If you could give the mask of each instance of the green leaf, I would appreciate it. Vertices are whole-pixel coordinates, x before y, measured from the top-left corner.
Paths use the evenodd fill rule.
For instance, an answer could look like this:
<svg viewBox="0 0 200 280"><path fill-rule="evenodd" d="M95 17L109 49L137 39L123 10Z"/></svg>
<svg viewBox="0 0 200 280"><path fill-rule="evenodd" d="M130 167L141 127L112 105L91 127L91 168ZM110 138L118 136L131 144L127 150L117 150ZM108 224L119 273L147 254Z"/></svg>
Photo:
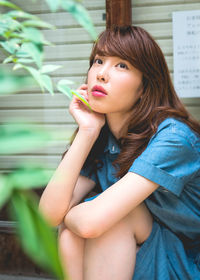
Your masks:
<svg viewBox="0 0 200 280"><path fill-rule="evenodd" d="M60 4L60 2L63 0L46 0L46 1L52 12L56 12Z"/></svg>
<svg viewBox="0 0 200 280"><path fill-rule="evenodd" d="M34 261L38 265L54 275L58 279L66 279L62 270L61 263L59 258L58 251L57 242L55 234L39 212L38 209L38 202L33 194L27 193L23 193L18 191L14 191L12 198L12 211L18 222L18 230L21 243L24 250Z"/></svg>
<svg viewBox="0 0 200 280"><path fill-rule="evenodd" d="M57 85L57 89L62 93L66 95L67 95L67 97L71 100L73 96L71 92L71 90L69 86L67 86L71 83L67 83L72 81L64 80L60 80Z"/></svg>
<svg viewBox="0 0 200 280"><path fill-rule="evenodd" d="M17 63L23 63L21 64L26 63L32 63L35 61L33 59L25 58L19 58L18 60L17 58Z"/></svg>
<svg viewBox="0 0 200 280"><path fill-rule="evenodd" d="M64 80L60 80L58 84L57 83L57 88L60 92L64 93L71 101L73 95L74 95L79 99L91 110L92 110L92 109L89 104L87 100L81 95L76 91L71 89L68 85L69 84L68 81Z"/></svg>
<svg viewBox="0 0 200 280"><path fill-rule="evenodd" d="M18 50L16 54L15 53L16 57L21 58L29 58L31 55L21 48L22 49Z"/></svg>
<svg viewBox="0 0 200 280"><path fill-rule="evenodd" d="M55 26L52 25L46 22L39 20L26 20L28 21L24 21L22 24L23 26L28 27L33 27L42 28L55 29Z"/></svg>
<svg viewBox="0 0 200 280"><path fill-rule="evenodd" d="M64 66L58 65L46 65L42 66L42 67L40 71L42 74L47 73L49 73L55 71L60 68Z"/></svg>
<svg viewBox="0 0 200 280"><path fill-rule="evenodd" d="M25 86L29 86L33 85L33 79L28 76L21 76L13 75L12 73L3 71L4 70L0 69L0 95L5 95L14 93L22 90Z"/></svg>
<svg viewBox="0 0 200 280"><path fill-rule="evenodd" d="M9 1L0 1L0 5L8 7L13 9L20 10L21 10L21 8L14 4Z"/></svg>
<svg viewBox="0 0 200 280"><path fill-rule="evenodd" d="M43 58L41 50L39 49L37 45L32 43L33 42L28 42L30 43L24 43L21 47L20 51L23 53L23 52L28 54L29 56L33 58L34 61L38 67L39 69L42 65L42 58ZM17 52L16 55L18 58L20 54L20 52Z"/></svg>
<svg viewBox="0 0 200 280"><path fill-rule="evenodd" d="M59 85L70 85L74 84L74 81L65 79L63 79L59 81L58 84Z"/></svg>
<svg viewBox="0 0 200 280"><path fill-rule="evenodd" d="M0 42L0 45L8 52L12 54L14 54L20 47L18 43L19 43L19 40L17 39L11 39L8 41Z"/></svg>
<svg viewBox="0 0 200 280"><path fill-rule="evenodd" d="M13 31L16 30L14 31L19 31L21 29L22 25L17 21L11 18L6 16L7 15L4 15L0 17L0 32L1 36L6 37L4 38L8 39L10 38Z"/></svg>
<svg viewBox="0 0 200 280"><path fill-rule="evenodd" d="M13 56L11 56L13 55L9 56L3 60L3 64L10 63L8 62L13 62Z"/></svg>
<svg viewBox="0 0 200 280"><path fill-rule="evenodd" d="M87 100L81 95L76 91L75 90L71 90L71 93L81 100L91 111L92 109L89 104Z"/></svg>
<svg viewBox="0 0 200 280"><path fill-rule="evenodd" d="M52 133L48 132L48 131L32 127L30 129L29 125L21 123L10 123L9 125L7 124L2 124L0 127L0 154L7 154L20 153L28 151L29 149L45 147L49 141L53 139L53 137Z"/></svg>
<svg viewBox="0 0 200 280"><path fill-rule="evenodd" d="M7 202L10 197L12 193L12 187L8 178L4 175L0 175L0 210L6 202Z"/></svg>
<svg viewBox="0 0 200 280"><path fill-rule="evenodd" d="M94 40L98 39L97 38L97 35L91 19L87 11L82 5L71 0L63 0L61 3L62 8L66 10L71 13L74 17L79 23L81 25L86 29Z"/></svg>
<svg viewBox="0 0 200 280"><path fill-rule="evenodd" d="M24 67L23 66L22 64L16 64L13 66L13 70L17 70Z"/></svg>
<svg viewBox="0 0 200 280"><path fill-rule="evenodd" d="M29 208L27 204L26 199L23 195L23 194L18 191L15 190L12 196L11 201L13 209L12 208L13 215L16 219L18 222L18 228L19 234L21 238L22 245L26 252L27 251L31 251L31 253L33 253L37 254L37 250L40 251L39 245L37 241L37 237L35 235L35 227L33 219Z"/></svg>
<svg viewBox="0 0 200 280"><path fill-rule="evenodd" d="M51 178L53 174L53 170L47 170L41 167L23 167L25 168L21 168L8 175L9 181L12 185L14 190L15 189L29 189L42 187L46 185L49 181Z"/></svg>
<svg viewBox="0 0 200 280"><path fill-rule="evenodd" d="M41 79L44 87L52 94L50 95L54 95L53 89L53 85L51 79L48 75L43 75L45 74L41 75Z"/></svg>
<svg viewBox="0 0 200 280"><path fill-rule="evenodd" d="M23 36L26 41L30 41L37 44L43 44L44 40L44 37L41 31L35 28L31 27L23 27L23 31L21 35L23 35Z"/></svg>
<svg viewBox="0 0 200 280"><path fill-rule="evenodd" d="M35 19L35 20L39 19L38 17L29 13L25 12L21 10L19 11L11 11L7 12L7 16L9 16L13 18L18 18L31 19Z"/></svg>
<svg viewBox="0 0 200 280"><path fill-rule="evenodd" d="M39 85L42 91L44 91L43 79L42 78L40 72L36 69L30 66L27 66L21 65L22 67L23 68L27 70L33 77L35 80Z"/></svg>

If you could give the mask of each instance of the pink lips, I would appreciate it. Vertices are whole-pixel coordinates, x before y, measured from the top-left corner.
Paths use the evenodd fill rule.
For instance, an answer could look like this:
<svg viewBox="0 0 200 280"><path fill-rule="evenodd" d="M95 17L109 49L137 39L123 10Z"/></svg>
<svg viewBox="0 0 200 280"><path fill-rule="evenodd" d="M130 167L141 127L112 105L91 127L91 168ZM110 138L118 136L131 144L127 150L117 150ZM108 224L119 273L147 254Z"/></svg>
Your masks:
<svg viewBox="0 0 200 280"><path fill-rule="evenodd" d="M93 87L92 90L92 95L96 97L103 97L107 95L107 94L104 88L100 86L97 85Z"/></svg>

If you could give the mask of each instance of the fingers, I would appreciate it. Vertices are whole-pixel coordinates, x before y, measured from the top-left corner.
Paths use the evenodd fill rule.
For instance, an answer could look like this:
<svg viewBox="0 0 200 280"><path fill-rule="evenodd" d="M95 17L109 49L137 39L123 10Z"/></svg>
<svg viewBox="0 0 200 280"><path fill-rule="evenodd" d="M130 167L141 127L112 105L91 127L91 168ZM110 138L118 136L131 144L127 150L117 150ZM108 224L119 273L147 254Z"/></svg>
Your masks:
<svg viewBox="0 0 200 280"><path fill-rule="evenodd" d="M88 102L88 91L87 93L88 85L86 84L82 84L77 90L79 93L80 94L84 97L85 97L85 98Z"/></svg>
<svg viewBox="0 0 200 280"><path fill-rule="evenodd" d="M88 89L88 85L87 84L83 84L76 90L87 90Z"/></svg>
<svg viewBox="0 0 200 280"><path fill-rule="evenodd" d="M80 99L74 95L70 104L69 111L72 115L72 111L76 108L76 109L81 108L88 109ZM88 101L88 95L87 91L88 87L87 84L82 84L76 91L81 95Z"/></svg>

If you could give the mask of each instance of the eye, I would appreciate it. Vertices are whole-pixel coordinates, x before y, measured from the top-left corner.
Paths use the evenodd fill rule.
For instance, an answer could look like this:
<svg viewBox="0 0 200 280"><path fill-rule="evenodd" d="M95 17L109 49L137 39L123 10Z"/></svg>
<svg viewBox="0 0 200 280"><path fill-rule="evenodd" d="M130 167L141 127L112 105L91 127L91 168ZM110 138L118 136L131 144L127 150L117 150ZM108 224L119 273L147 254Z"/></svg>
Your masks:
<svg viewBox="0 0 200 280"><path fill-rule="evenodd" d="M120 66L118 67L124 69L129 69L127 65L127 64L120 62L122 63L120 63L116 66Z"/></svg>
<svg viewBox="0 0 200 280"><path fill-rule="evenodd" d="M96 64L103 64L103 63L102 59L98 58L95 58L93 63Z"/></svg>

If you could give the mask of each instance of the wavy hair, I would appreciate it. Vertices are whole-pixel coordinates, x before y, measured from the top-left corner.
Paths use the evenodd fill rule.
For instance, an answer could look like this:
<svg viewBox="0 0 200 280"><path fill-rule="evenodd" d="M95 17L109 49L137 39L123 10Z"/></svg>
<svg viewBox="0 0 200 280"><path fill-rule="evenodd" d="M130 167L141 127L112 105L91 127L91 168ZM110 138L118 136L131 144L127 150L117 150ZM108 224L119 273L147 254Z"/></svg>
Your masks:
<svg viewBox="0 0 200 280"><path fill-rule="evenodd" d="M137 69L142 72L143 76L142 81L142 94L140 98L133 107L127 125L127 132L119 140L121 148L121 152L113 164L117 167L117 177L121 177L126 174L133 162L144 150L147 146L150 139L156 131L161 122L168 117L174 117L184 122L194 131L200 134L200 125L188 112L176 94L164 56L160 48L150 34L141 27L131 26L126 26L120 27L116 26L106 30L100 34L98 39L94 44L90 58L90 68L92 65L96 54L103 56L116 56L128 61ZM96 162L98 168L98 156L104 148L108 135L109 128L106 124L101 132L99 137L93 147L86 161L86 165L91 164Z"/></svg>

